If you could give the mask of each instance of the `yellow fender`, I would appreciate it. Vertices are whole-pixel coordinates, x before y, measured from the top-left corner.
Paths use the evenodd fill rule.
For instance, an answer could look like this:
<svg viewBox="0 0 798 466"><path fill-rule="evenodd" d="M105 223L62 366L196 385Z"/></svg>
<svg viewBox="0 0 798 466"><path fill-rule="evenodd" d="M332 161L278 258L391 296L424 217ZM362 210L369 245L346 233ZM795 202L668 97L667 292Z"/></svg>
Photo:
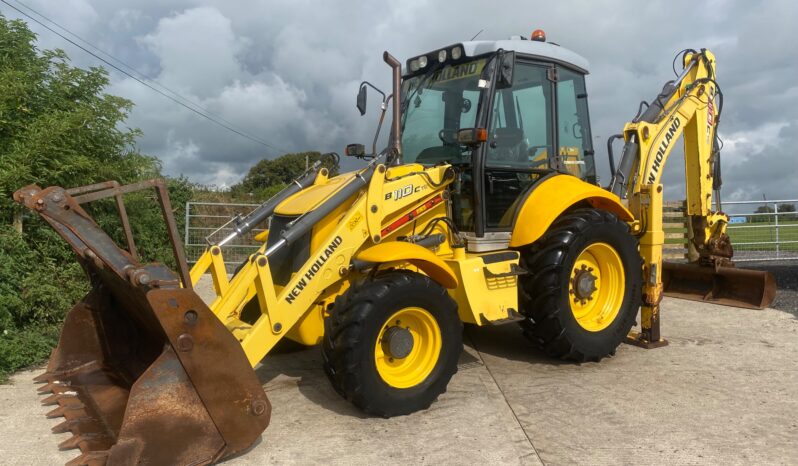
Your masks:
<svg viewBox="0 0 798 466"><path fill-rule="evenodd" d="M510 243L510 247L518 247L530 244L539 239L550 227L553 222L565 211L577 203L585 201L594 208L608 211L613 213L626 222L634 220L634 216L621 202L620 198L610 192L592 184L583 181L576 177L562 174L552 176L543 180L529 192L515 218Z"/></svg>
<svg viewBox="0 0 798 466"><path fill-rule="evenodd" d="M357 260L376 263L383 263L399 261L406 261L417 267L434 280L446 288L452 289L458 287L458 279L450 267L434 253L428 249L411 243L396 241L390 241L367 248L355 256Z"/></svg>

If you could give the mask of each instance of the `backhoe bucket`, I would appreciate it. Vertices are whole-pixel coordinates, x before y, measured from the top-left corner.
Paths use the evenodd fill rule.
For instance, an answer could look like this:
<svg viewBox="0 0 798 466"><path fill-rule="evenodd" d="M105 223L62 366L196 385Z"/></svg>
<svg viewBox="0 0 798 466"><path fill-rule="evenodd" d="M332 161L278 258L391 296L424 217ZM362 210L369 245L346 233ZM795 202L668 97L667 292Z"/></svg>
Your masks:
<svg viewBox="0 0 798 466"><path fill-rule="evenodd" d="M769 272L738 268L731 266L718 267L702 266L695 263L686 264L665 262L663 267L662 280L665 295L679 298L737 307L756 309L762 309L770 305L775 298L776 290L775 278Z"/></svg>
<svg viewBox="0 0 798 466"><path fill-rule="evenodd" d="M160 264L141 265L130 252L120 249L81 208L79 203L154 186L173 234L174 223L165 188L159 180L143 186L123 186L113 183L98 193L72 197L75 192L56 187L44 189L32 185L15 192L15 200L34 210L72 246L91 281L92 289L67 315L58 345L53 351L45 373L35 379L45 383L38 391L47 396L42 403L55 407L46 416L66 418L52 429L56 432L71 432L73 436L59 445L61 449L80 448L82 454L67 464L154 465L209 465L252 446L269 423L271 406L239 343L183 279L186 287L170 269Z"/></svg>

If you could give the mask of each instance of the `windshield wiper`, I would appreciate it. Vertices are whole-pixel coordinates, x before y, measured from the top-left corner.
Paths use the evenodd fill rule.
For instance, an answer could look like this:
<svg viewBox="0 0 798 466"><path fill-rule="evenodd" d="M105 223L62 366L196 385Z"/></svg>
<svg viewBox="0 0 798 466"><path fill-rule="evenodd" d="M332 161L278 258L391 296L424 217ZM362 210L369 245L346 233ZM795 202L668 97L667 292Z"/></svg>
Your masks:
<svg viewBox="0 0 798 466"><path fill-rule="evenodd" d="M427 73L408 97L403 102L402 106L403 110L407 110L409 104L416 95L417 94L421 94L422 89L426 88L432 78L435 74L445 63L438 62L437 64L431 66L430 70L427 71Z"/></svg>

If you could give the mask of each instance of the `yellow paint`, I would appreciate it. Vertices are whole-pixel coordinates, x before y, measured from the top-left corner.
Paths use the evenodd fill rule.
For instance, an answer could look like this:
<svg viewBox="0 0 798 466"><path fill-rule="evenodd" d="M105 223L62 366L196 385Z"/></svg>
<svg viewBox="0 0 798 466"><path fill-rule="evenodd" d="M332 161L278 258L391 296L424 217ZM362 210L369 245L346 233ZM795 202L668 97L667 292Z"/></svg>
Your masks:
<svg viewBox="0 0 798 466"><path fill-rule="evenodd" d="M206 273L210 272L216 296L213 303L217 302L222 295L226 292L229 286L229 282L220 246L214 245L205 251L191 269L189 274L192 286L196 286L200 278Z"/></svg>
<svg viewBox="0 0 798 466"><path fill-rule="evenodd" d="M541 237L558 217L569 208L582 201L595 208L609 211L615 214L624 221L630 221L634 219L630 211L624 207L619 198L611 193L599 187L583 181L571 175L556 175L539 182L524 202L516 218L510 242L510 247L518 247L532 243Z"/></svg>
<svg viewBox="0 0 798 466"><path fill-rule="evenodd" d="M264 230L253 237L254 240L260 242L266 242L268 238L269 230Z"/></svg>
<svg viewBox="0 0 798 466"><path fill-rule="evenodd" d="M625 274L623 264L620 257L613 247L605 243L594 243L589 245L579 254L572 270L569 285L569 301L571 310L578 324L588 331L597 332L605 329L615 320L623 304L625 288ZM586 276L593 281L593 289L582 296L576 286Z"/></svg>
<svg viewBox="0 0 798 466"><path fill-rule="evenodd" d="M394 388L405 389L414 387L424 382L435 367L439 358L442 345L442 337L440 328L435 318L425 309L418 307L408 307L398 311L390 316L383 324L382 329L375 343L374 352L374 359L378 374L384 382ZM383 342L386 333L392 326L398 326L409 331L412 336L413 346L409 354L403 358L395 358L384 347Z"/></svg>
<svg viewBox="0 0 798 466"><path fill-rule="evenodd" d="M319 305L315 305L311 310L303 315L285 336L298 343L308 346L312 346L321 343L324 332L323 311L323 306Z"/></svg>
<svg viewBox="0 0 798 466"><path fill-rule="evenodd" d="M516 252L510 260L489 264L485 264L480 254L465 254L461 247L452 258L445 260L459 278L461 286L449 290L449 294L457 302L460 319L464 322L480 325L484 325L490 322L505 320L511 317L510 310L518 312L518 278L514 276L494 278L490 277L488 272L495 274L510 273L512 265L518 265L520 255Z"/></svg>
<svg viewBox="0 0 798 466"><path fill-rule="evenodd" d="M355 176L356 172L349 172L330 179L325 184L315 184L289 197L278 205L275 210L276 215L295 216L311 211L332 195Z"/></svg>
<svg viewBox="0 0 798 466"><path fill-rule="evenodd" d="M382 263L405 261L417 267L431 278L446 288L456 288L458 284L457 276L447 264L434 253L428 249L411 243L395 241L389 241L371 247L357 254L357 259L365 262Z"/></svg>

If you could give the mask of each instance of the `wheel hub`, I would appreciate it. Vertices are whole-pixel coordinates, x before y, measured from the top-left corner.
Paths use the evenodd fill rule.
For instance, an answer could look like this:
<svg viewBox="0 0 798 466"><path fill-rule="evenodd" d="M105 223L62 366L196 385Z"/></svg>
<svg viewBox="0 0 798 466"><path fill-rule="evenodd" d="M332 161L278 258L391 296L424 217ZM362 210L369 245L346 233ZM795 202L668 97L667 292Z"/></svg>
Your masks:
<svg viewBox="0 0 798 466"><path fill-rule="evenodd" d="M395 326L391 326L383 333L382 346L383 350L386 354L395 359L402 359L407 357L412 352L414 344L413 334L406 328Z"/></svg>
<svg viewBox="0 0 798 466"><path fill-rule="evenodd" d="M597 276L592 273L593 269L582 265L582 268L576 271L574 275L574 291L575 297L581 300L592 300L593 294L598 289L596 285Z"/></svg>

